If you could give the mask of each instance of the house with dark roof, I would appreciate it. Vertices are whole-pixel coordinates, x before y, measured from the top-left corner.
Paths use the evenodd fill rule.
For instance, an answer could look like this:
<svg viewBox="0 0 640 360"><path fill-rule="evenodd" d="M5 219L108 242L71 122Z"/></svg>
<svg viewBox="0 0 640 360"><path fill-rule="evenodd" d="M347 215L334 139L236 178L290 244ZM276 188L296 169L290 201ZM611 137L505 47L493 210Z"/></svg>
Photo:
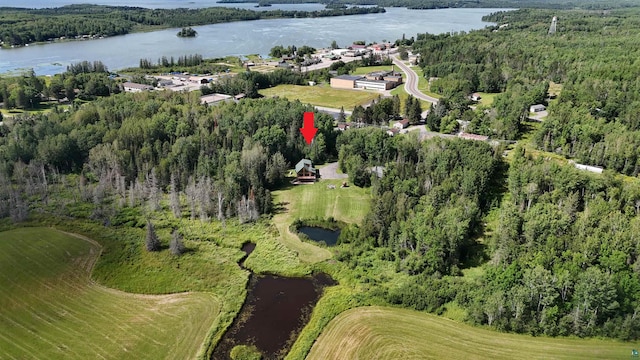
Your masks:
<svg viewBox="0 0 640 360"><path fill-rule="evenodd" d="M311 160L307 159L302 159L296 164L295 168L296 176L297 183L314 182L319 179L320 174L319 170L314 168Z"/></svg>

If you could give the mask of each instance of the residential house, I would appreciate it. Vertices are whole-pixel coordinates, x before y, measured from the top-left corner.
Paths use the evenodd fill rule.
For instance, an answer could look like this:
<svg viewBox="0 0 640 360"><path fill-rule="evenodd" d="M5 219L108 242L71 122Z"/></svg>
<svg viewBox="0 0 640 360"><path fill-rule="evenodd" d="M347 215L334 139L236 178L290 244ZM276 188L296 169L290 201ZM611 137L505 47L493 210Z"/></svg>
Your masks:
<svg viewBox="0 0 640 360"><path fill-rule="evenodd" d="M545 111L546 109L546 107L544 105L540 104L534 104L536 105L532 105L529 110L531 113L535 113Z"/></svg>
<svg viewBox="0 0 640 360"><path fill-rule="evenodd" d="M481 97L479 93L475 93L471 94L469 98L473 101L477 101L481 100Z"/></svg>
<svg viewBox="0 0 640 360"><path fill-rule="evenodd" d="M395 128L388 129L386 133L390 136L394 136L400 132L400 130L399 129L394 127Z"/></svg>
<svg viewBox="0 0 640 360"><path fill-rule="evenodd" d="M404 120L397 121L397 122L393 124L393 128L400 130L407 128L409 125L409 120L407 119L402 119Z"/></svg>
<svg viewBox="0 0 640 360"><path fill-rule="evenodd" d="M314 168L311 160L307 159L302 159L296 164L295 169L296 175L296 179L298 183L309 182L314 182L318 180L320 175L319 170Z"/></svg>

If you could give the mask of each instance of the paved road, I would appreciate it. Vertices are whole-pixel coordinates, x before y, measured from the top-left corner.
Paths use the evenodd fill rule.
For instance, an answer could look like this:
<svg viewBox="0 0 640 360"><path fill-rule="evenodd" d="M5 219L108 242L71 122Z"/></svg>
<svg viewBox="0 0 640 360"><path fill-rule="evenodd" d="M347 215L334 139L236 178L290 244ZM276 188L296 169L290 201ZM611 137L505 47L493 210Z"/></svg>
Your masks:
<svg viewBox="0 0 640 360"><path fill-rule="evenodd" d="M391 56L391 57L395 65L397 65L407 76L407 78L404 87L406 92L412 95L417 98L430 102L434 105L438 103L438 99L424 94L418 90L418 75L411 68L406 65L395 55Z"/></svg>
<svg viewBox="0 0 640 360"><path fill-rule="evenodd" d="M335 108L326 107L320 106L314 106L316 110L323 112L330 113L340 113L341 109ZM344 111L345 115L349 116L350 115L352 114L352 111L348 110L345 109Z"/></svg>

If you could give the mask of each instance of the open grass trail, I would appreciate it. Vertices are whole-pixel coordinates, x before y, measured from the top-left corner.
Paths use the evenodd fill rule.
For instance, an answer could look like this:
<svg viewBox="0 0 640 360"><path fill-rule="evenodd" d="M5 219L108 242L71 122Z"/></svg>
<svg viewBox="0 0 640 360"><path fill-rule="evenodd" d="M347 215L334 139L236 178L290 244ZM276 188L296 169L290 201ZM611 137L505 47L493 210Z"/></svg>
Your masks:
<svg viewBox="0 0 640 360"><path fill-rule="evenodd" d="M296 252L302 261L310 263L320 262L331 257L331 252L324 248L300 240L297 235L291 233L288 228L295 219L324 218L332 217L337 220L349 223L359 223L369 211L370 203L370 190L352 186L345 188L341 188L342 180L322 180L314 184L289 186L273 192L275 206L279 209L273 220L280 233L282 242L288 247ZM329 189L326 185L335 185L335 189Z"/></svg>
<svg viewBox="0 0 640 360"><path fill-rule="evenodd" d="M90 279L91 270L101 250L97 244L68 234L45 228L23 228L0 233L0 344L0 359L157 359L194 358L200 349L210 328L220 311L220 305L215 295L206 293L181 293L169 295L139 295L126 293L95 284Z"/></svg>
<svg viewBox="0 0 640 360"><path fill-rule="evenodd" d="M412 310L380 307L362 307L346 311L332 320L317 340L306 359L317 360L348 359L353 360L394 359L486 359L495 360L534 359L629 359L633 348L637 349L639 344L626 343L612 340L534 337L525 335L507 334L468 325L440 317Z"/></svg>

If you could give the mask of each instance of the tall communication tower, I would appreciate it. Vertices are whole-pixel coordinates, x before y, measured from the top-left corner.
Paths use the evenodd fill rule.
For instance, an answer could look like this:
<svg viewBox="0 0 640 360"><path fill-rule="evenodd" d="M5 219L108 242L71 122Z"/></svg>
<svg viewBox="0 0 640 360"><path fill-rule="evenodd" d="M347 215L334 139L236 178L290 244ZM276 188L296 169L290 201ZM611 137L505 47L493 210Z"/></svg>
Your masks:
<svg viewBox="0 0 640 360"><path fill-rule="evenodd" d="M555 15L552 20L551 25L549 29L549 34L555 34L556 32L557 22L557 18Z"/></svg>

